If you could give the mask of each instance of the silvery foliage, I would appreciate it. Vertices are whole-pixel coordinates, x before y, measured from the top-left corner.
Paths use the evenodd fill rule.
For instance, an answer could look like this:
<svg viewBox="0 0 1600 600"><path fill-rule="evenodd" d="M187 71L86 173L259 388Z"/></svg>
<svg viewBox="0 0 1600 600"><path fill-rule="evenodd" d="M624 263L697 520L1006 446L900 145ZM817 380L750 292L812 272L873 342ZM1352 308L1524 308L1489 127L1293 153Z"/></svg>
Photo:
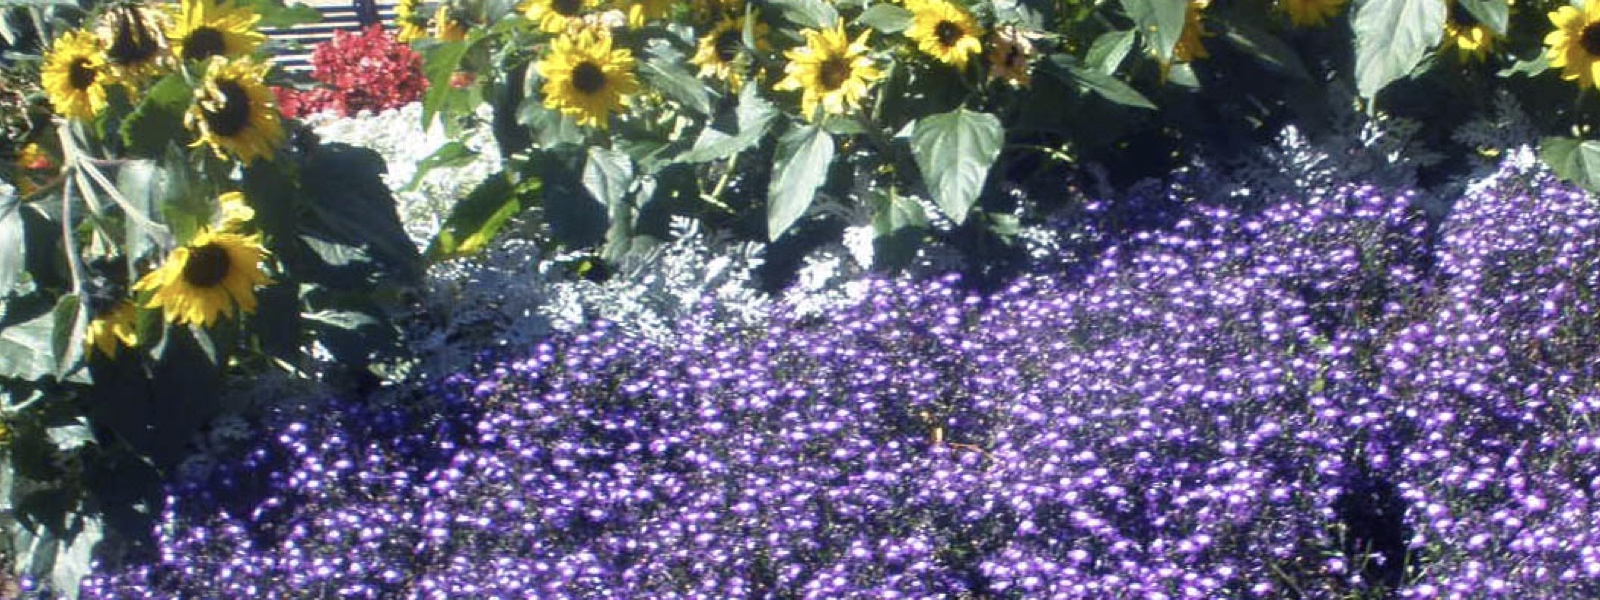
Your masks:
<svg viewBox="0 0 1600 600"><path fill-rule="evenodd" d="M407 335L422 374L444 374L470 366L476 354L486 349L529 347L551 333L572 331L603 318L628 334L656 340L669 340L686 319L714 320L753 326L767 319L771 300L754 284L754 270L761 265L760 245L734 242L702 232L694 221L679 218L673 222L672 240L623 259L612 276L601 283L573 274L571 266L579 257L543 254L534 242L516 238L499 241L479 256L442 263L431 268L419 311Z"/></svg>
<svg viewBox="0 0 1600 600"><path fill-rule="evenodd" d="M443 220L457 201L467 195L475 186L497 170L501 157L488 127L484 126L469 129L457 140L478 153L476 159L464 166L435 168L429 171L414 190L403 189L415 175L419 162L453 139L437 124L425 130L421 126L421 103L412 104L374 114L367 110L347 119L323 112L304 119L324 143L344 143L373 150L382 156L389 168L383 180L394 192L399 214L408 234L419 247L426 246L439 232ZM479 117L479 123L486 123L489 115L486 107Z"/></svg>

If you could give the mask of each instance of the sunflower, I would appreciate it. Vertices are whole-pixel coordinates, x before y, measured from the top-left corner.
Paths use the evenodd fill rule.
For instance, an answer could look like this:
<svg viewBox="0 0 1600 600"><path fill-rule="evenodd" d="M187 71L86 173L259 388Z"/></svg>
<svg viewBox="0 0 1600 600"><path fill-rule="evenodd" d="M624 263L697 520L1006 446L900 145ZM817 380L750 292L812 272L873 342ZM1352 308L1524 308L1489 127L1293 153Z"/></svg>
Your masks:
<svg viewBox="0 0 1600 600"><path fill-rule="evenodd" d="M550 33L563 33L574 27L582 27L584 13L597 8L598 0L531 0L525 10L525 16L532 21L543 31Z"/></svg>
<svg viewBox="0 0 1600 600"><path fill-rule="evenodd" d="M436 13L434 23L435 32L434 37L439 40L448 42L464 41L469 26L451 10L448 5L440 5Z"/></svg>
<svg viewBox="0 0 1600 600"><path fill-rule="evenodd" d="M266 254L259 235L249 236L233 233L217 233L203 228L188 244L173 251L163 266L140 279L133 288L137 291L154 291L145 307L162 309L165 320L173 324L194 323L210 328L221 314L235 315L235 308L252 314L257 306L253 288L272 283L261 269L260 264Z"/></svg>
<svg viewBox="0 0 1600 600"><path fill-rule="evenodd" d="M802 109L808 120L814 120L819 106L828 114L842 114L858 106L867 93L869 84L885 76L867 55L870 30L864 31L853 43L847 36L842 22L835 29L825 30L803 29L806 45L784 53L790 61L785 67L786 77L773 87L778 90L803 90Z"/></svg>
<svg viewBox="0 0 1600 600"><path fill-rule="evenodd" d="M986 54L989 62L989 78L1003 80L1015 87L1028 87L1031 83L1030 63L1035 53L1034 47L1027 34L1011 25L1005 25L991 32L989 49Z"/></svg>
<svg viewBox="0 0 1600 600"><path fill-rule="evenodd" d="M918 42L919 49L942 62L960 69L964 69L970 56L981 52L980 39L982 32L976 19L966 10L943 0L906 0L906 6L913 14L912 22L905 35Z"/></svg>
<svg viewBox="0 0 1600 600"><path fill-rule="evenodd" d="M41 83L57 113L71 119L91 119L107 106L106 84L109 74L102 59L103 45L100 39L86 32L70 31L56 39L41 68Z"/></svg>
<svg viewBox="0 0 1600 600"><path fill-rule="evenodd" d="M427 19L418 12L421 0L400 0L395 9L396 37L398 42L406 43L427 38Z"/></svg>
<svg viewBox="0 0 1600 600"><path fill-rule="evenodd" d="M161 69L168 43L165 33L169 21L165 12L134 3L114 5L103 14L97 32L105 46L105 60L116 80L137 84L150 77Z"/></svg>
<svg viewBox="0 0 1600 600"><path fill-rule="evenodd" d="M267 38L255 28L261 17L249 8L231 6L224 0L182 0L177 18L167 33L174 55L185 61L205 61L214 56L238 57L252 54Z"/></svg>
<svg viewBox="0 0 1600 600"><path fill-rule="evenodd" d="M707 23L718 22L724 18L731 17L742 18L745 14L745 2L741 0L695 0L692 4L690 10L693 20L698 23Z"/></svg>
<svg viewBox="0 0 1600 600"><path fill-rule="evenodd" d="M1443 47L1448 48L1453 47L1457 49L1460 58L1464 62L1484 59L1492 49L1497 35L1486 25L1477 20L1468 10L1458 2L1453 1L1448 4Z"/></svg>
<svg viewBox="0 0 1600 600"><path fill-rule="evenodd" d="M136 329L137 315L136 308L132 303L124 301L118 303L110 310L96 317L89 322L86 343L108 358L115 358L119 346L135 347L139 344Z"/></svg>
<svg viewBox="0 0 1600 600"><path fill-rule="evenodd" d="M641 88L634 72L635 60L627 49L613 49L611 36L584 30L575 35L562 35L555 40L551 51L536 67L545 80L542 89L546 107L574 117L579 125L607 129L609 113L629 104L629 97Z"/></svg>
<svg viewBox="0 0 1600 600"><path fill-rule="evenodd" d="M642 27L648 21L664 18L670 14L675 2L671 0L639 0L624 2L628 18L629 27L634 28Z"/></svg>
<svg viewBox="0 0 1600 600"><path fill-rule="evenodd" d="M242 192L235 191L224 193L218 196L218 207L217 218L220 230L227 231L239 229L254 220L255 212Z"/></svg>
<svg viewBox="0 0 1600 600"><path fill-rule="evenodd" d="M699 39L697 52L690 62L700 67L699 76L716 78L727 82L730 89L736 92L741 89L750 64L747 58L743 37L744 17L727 16L705 36ZM771 51L766 39L769 29L767 25L757 22L753 31L757 50Z"/></svg>
<svg viewBox="0 0 1600 600"><path fill-rule="evenodd" d="M219 158L227 158L228 153L247 165L259 158L270 158L286 138L273 93L261 82L270 66L257 63L250 58L232 59L213 57L208 65L203 81L195 93L196 99L186 115L185 125L198 133L198 138L191 146L209 144Z"/></svg>
<svg viewBox="0 0 1600 600"><path fill-rule="evenodd" d="M1292 25L1296 27L1316 27L1323 26L1338 14L1346 4L1346 0L1277 0L1276 7L1281 11L1287 14Z"/></svg>
<svg viewBox="0 0 1600 600"><path fill-rule="evenodd" d="M1564 80L1576 80L1581 87L1595 86L1600 80L1600 1L1587 1L1581 10L1571 6L1563 6L1547 15L1556 29L1546 35L1544 41L1550 66L1563 68L1561 76Z"/></svg>

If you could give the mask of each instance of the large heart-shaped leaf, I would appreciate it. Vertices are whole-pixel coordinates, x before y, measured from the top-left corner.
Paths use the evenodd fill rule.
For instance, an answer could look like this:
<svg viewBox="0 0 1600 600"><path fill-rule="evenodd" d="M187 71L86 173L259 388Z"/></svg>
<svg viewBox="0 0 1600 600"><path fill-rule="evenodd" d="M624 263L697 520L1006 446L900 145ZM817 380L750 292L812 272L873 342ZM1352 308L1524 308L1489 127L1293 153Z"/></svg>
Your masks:
<svg viewBox="0 0 1600 600"><path fill-rule="evenodd" d="M916 122L911 141L912 151L924 180L936 203L946 216L958 223L963 222L981 192L989 170L999 154L1004 137L1004 131L998 118L991 114L959 109L951 112L926 117Z"/></svg>
<svg viewBox="0 0 1600 600"><path fill-rule="evenodd" d="M1543 159L1559 177L1572 182L1592 192L1600 191L1600 140L1583 140L1560 137L1551 137L1541 140L1540 154Z"/></svg>
<svg viewBox="0 0 1600 600"><path fill-rule="evenodd" d="M1456 0L1457 7L1463 8L1475 19L1486 26L1496 34L1502 36L1506 35L1509 19L1510 2L1506 0Z"/></svg>
<svg viewBox="0 0 1600 600"><path fill-rule="evenodd" d="M26 262L25 247L25 231L21 209L22 204L21 199L10 186L2 186L0 190L0 298L10 295L19 286Z"/></svg>
<svg viewBox="0 0 1600 600"><path fill-rule="evenodd" d="M780 139L777 148L776 169L768 191L768 238L775 241L804 214L814 199L816 189L824 183L835 150L832 136L816 125L808 125L790 131Z"/></svg>
<svg viewBox="0 0 1600 600"><path fill-rule="evenodd" d="M1129 17L1133 19L1137 30L1146 33L1146 47L1154 53L1163 62L1170 61L1183 29L1190 0L1122 0L1122 4Z"/></svg>
<svg viewBox="0 0 1600 600"><path fill-rule="evenodd" d="M1355 72L1358 90L1362 97L1370 99L1390 83L1408 75L1441 40L1446 14L1446 3L1438 0L1365 0L1356 7L1352 23L1355 36Z"/></svg>

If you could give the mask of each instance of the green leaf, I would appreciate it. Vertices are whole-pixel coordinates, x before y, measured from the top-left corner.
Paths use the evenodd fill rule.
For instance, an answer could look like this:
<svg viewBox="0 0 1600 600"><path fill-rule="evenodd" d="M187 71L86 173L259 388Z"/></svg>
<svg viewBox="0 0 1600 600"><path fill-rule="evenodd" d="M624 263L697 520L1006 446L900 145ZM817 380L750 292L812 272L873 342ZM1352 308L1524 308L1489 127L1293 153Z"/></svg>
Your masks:
<svg viewBox="0 0 1600 600"><path fill-rule="evenodd" d="M1183 29L1190 0L1120 0L1123 7L1135 24L1137 30L1145 35L1145 46L1155 54L1162 62L1169 62Z"/></svg>
<svg viewBox="0 0 1600 600"><path fill-rule="evenodd" d="M866 10L856 19L855 24L870 27L884 33L890 34L899 33L909 28L913 19L913 13L899 6L887 3L877 3Z"/></svg>
<svg viewBox="0 0 1600 600"><path fill-rule="evenodd" d="M1535 77L1549 69L1548 56L1543 52L1538 52L1534 57L1524 60L1519 60L1510 66L1497 72L1497 77L1506 78L1519 74L1529 77Z"/></svg>
<svg viewBox="0 0 1600 600"><path fill-rule="evenodd" d="M812 202L816 191L825 181L829 165L835 155L833 138L817 125L808 125L790 131L779 140L777 148L774 175L769 186L767 219L769 240L777 240L806 212Z"/></svg>
<svg viewBox="0 0 1600 600"><path fill-rule="evenodd" d="M1456 0L1457 7L1464 8L1475 19L1486 26L1497 35L1506 36L1509 23L1510 1L1506 0Z"/></svg>
<svg viewBox="0 0 1600 600"><path fill-rule="evenodd" d="M633 179L633 165L629 156L621 151L592 146L588 150L582 176L583 186L597 199L609 208L625 202Z"/></svg>
<svg viewBox="0 0 1600 600"><path fill-rule="evenodd" d="M1045 71L1063 81L1074 85L1081 90L1090 92L1117 104L1150 110L1157 110L1156 105L1136 90L1113 75L1079 64L1077 59L1069 55L1058 54L1052 56L1044 63Z"/></svg>
<svg viewBox="0 0 1600 600"><path fill-rule="evenodd" d="M242 4L250 9L256 14L261 15L261 19L257 23L257 27L264 29L275 28L285 28L300 24L321 22L321 13L311 6L298 2L291 5L286 5L280 0L243 0Z"/></svg>
<svg viewBox="0 0 1600 600"><path fill-rule="evenodd" d="M134 154L150 157L160 156L170 143L182 143L188 135L183 125L183 118L192 101L192 90L181 74L173 74L165 77L149 88L134 110L120 125L119 132L124 145Z"/></svg>
<svg viewBox="0 0 1600 600"><path fill-rule="evenodd" d="M1279 73L1304 81L1311 81L1311 76L1295 51L1273 34L1246 22L1234 20L1225 22L1224 38L1259 61L1268 68Z"/></svg>
<svg viewBox="0 0 1600 600"><path fill-rule="evenodd" d="M1136 36L1136 32L1132 30L1106 32L1095 39L1087 53L1085 63L1096 70L1108 75L1114 74L1133 47Z"/></svg>
<svg viewBox="0 0 1600 600"><path fill-rule="evenodd" d="M710 114L712 107L712 97L710 89L698 78L684 67L684 55L664 40L652 39L646 50L646 59L640 63L640 75L657 90L700 115Z"/></svg>
<svg viewBox="0 0 1600 600"><path fill-rule="evenodd" d="M32 381L51 376L55 371L55 356L53 350L53 341L56 316L52 310L25 322L0 328L0 376Z"/></svg>
<svg viewBox="0 0 1600 600"><path fill-rule="evenodd" d="M728 158L757 145L767 132L778 112L775 106L761 97L756 86L744 86L740 93L739 103L735 111L738 130L736 134L730 135L708 127L704 129L692 148L677 159L681 162L697 163Z"/></svg>
<svg viewBox="0 0 1600 600"><path fill-rule="evenodd" d="M198 206L175 193L181 191L179 186L172 185L173 179L187 179L187 165L180 163L176 169L168 170L149 160L134 160L123 164L118 170L115 181L118 190L128 202L128 207L142 218L126 218L123 227L124 250L130 260L140 259L169 241L164 234L148 224L168 221L179 231L187 233L197 229L208 217L209 205L202 200Z"/></svg>
<svg viewBox="0 0 1600 600"><path fill-rule="evenodd" d="M582 176L583 185L592 195L607 207L609 225L606 235L606 255L609 260L616 260L624 254L632 238L635 210L629 201L630 189L634 180L634 166L629 155L623 151L590 146Z"/></svg>
<svg viewBox="0 0 1600 600"><path fill-rule="evenodd" d="M419 186L426 175L434 168L453 168L467 165L477 158L478 153L459 141L450 141L437 149L428 156L417 162L415 174L400 191L413 191Z"/></svg>
<svg viewBox="0 0 1600 600"><path fill-rule="evenodd" d="M783 17L790 22L805 28L818 29L832 28L838 20L839 16L834 7L824 0L773 0L769 3L778 8Z"/></svg>
<svg viewBox="0 0 1600 600"><path fill-rule="evenodd" d="M1549 165L1556 175L1591 192L1600 191L1600 141L1557 137L1548 137L1541 140L1540 156Z"/></svg>
<svg viewBox="0 0 1600 600"><path fill-rule="evenodd" d="M436 261L473 254L483 249L509 220L533 205L538 199L540 188L538 180L531 180L514 188L505 173L498 173L484 180L464 198L455 204L440 231L427 250L428 259Z"/></svg>
<svg viewBox="0 0 1600 600"><path fill-rule="evenodd" d="M957 223L963 222L981 192L989 170L999 154L1004 138L1004 131L998 118L991 114L959 109L955 111L925 117L917 122L912 136L911 149L923 178L935 201L945 215Z"/></svg>
<svg viewBox="0 0 1600 600"><path fill-rule="evenodd" d="M380 176L386 168L380 155L368 149L339 144L327 144L318 148L302 168L301 179L309 210L300 224L301 232L328 241L364 247L383 269L406 282L419 281L422 273L418 253L400 221L391 192Z"/></svg>
<svg viewBox="0 0 1600 600"><path fill-rule="evenodd" d="M19 288L26 263L25 242L25 229L21 210L22 204L20 196L11 192L9 186L0 189L8 190L4 195L0 195L0 299L9 296Z"/></svg>
<svg viewBox="0 0 1600 600"><path fill-rule="evenodd" d="M450 85L450 79L459 68L463 59L467 54L472 40L467 40L442 43L423 49L423 73L430 83L423 98L423 127L433 124L435 117L452 114L454 110L474 107L464 106L466 93Z"/></svg>
<svg viewBox="0 0 1600 600"><path fill-rule="evenodd" d="M1363 0L1355 9L1351 25L1355 35L1355 73L1358 90L1362 97L1372 99L1387 85L1408 75L1441 40L1446 16L1446 3L1435 0Z"/></svg>
<svg viewBox="0 0 1600 600"><path fill-rule="evenodd" d="M81 364L86 348L85 338L90 316L87 311L82 310L78 296L71 294L64 294L59 298L55 307L52 311L54 323L51 337L52 353L56 360L53 375L59 380L67 380Z"/></svg>

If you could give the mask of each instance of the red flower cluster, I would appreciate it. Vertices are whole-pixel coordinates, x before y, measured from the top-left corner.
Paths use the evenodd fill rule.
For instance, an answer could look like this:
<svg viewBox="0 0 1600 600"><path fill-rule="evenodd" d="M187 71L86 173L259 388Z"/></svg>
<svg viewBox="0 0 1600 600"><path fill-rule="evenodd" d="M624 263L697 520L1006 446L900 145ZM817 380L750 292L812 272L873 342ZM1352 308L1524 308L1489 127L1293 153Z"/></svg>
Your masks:
<svg viewBox="0 0 1600 600"><path fill-rule="evenodd" d="M403 105L418 100L428 85L421 71L422 58L408 46L398 42L380 26L376 24L358 33L343 31L336 32L334 38L315 47L311 57L313 67L312 78L326 85L305 91L286 88L275 88L281 110L286 116L301 117L315 112L333 111L346 117L362 110L378 111Z"/></svg>

